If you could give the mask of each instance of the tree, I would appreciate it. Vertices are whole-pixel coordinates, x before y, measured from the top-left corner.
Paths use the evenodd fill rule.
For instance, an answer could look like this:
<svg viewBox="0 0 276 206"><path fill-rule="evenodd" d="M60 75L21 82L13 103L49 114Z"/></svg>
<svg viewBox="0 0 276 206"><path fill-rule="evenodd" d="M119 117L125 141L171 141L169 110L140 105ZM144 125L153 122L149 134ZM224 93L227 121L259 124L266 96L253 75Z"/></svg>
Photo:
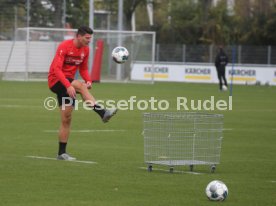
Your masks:
<svg viewBox="0 0 276 206"><path fill-rule="evenodd" d="M12 39L14 36L14 32L15 26L21 26L21 27L26 25L25 8L25 0L1 0L0 3L0 32L1 38L3 38Z"/></svg>
<svg viewBox="0 0 276 206"><path fill-rule="evenodd" d="M186 44L195 44L199 42L199 37L201 36L202 32L201 12L199 4L197 4L192 1L171 1L167 0L167 4L163 4L159 7L163 12L155 15L159 16L154 18L156 19L155 25L156 23L157 41L160 42ZM164 16L160 16L161 13Z"/></svg>
<svg viewBox="0 0 276 206"><path fill-rule="evenodd" d="M128 0L126 1L124 0L124 9L123 7L124 20L125 24L124 25L124 30L131 30L131 22L132 14L133 14L139 5L140 7L143 3L144 5L146 4L146 0ZM104 4L100 7L110 11L114 16L117 21L118 4L118 0L104 0L103 3ZM145 11L146 13L146 10Z"/></svg>
<svg viewBox="0 0 276 206"><path fill-rule="evenodd" d="M66 22L70 24L73 28L76 28L82 25L89 25L89 1L87 0L67 0L67 12Z"/></svg>
<svg viewBox="0 0 276 206"><path fill-rule="evenodd" d="M185 44L217 44L221 43L228 44L256 44L260 45L269 44L276 44L276 0L268 0L264 1L258 0L253 1L243 0L235 1L235 6L233 15L229 15L227 9L226 1L220 0L216 6L213 6L212 0L154 0L154 27L150 27L146 8L147 0L124 0L124 30L131 30L131 17L135 11L136 17L136 30L151 30L156 31L158 43ZM35 27L63 27L63 0L29 0L30 4L30 26ZM0 0L0 35L12 38L14 33L14 28L16 24L16 15L17 17L17 27L25 27L27 20L26 0ZM70 23L73 28L89 24L89 0L66 0L66 22ZM112 16L111 19L112 29L117 29L118 0L103 0L101 1L94 1L96 10L104 10L109 11ZM99 21L96 17L95 21Z"/></svg>
<svg viewBox="0 0 276 206"><path fill-rule="evenodd" d="M233 41L232 35L234 34L232 27L234 23L233 18L233 17L228 15L227 7L226 2L219 2L219 3L216 7L210 8L208 16L209 16L208 20L203 24L203 33L201 37L200 36L200 40L202 43L213 44L228 44Z"/></svg>
<svg viewBox="0 0 276 206"><path fill-rule="evenodd" d="M52 2L45 2L45 4L42 4L41 1L31 0L30 1L30 20L29 25L32 27L50 27L54 26L54 19L53 21L54 16L54 12L55 10L53 4L50 3Z"/></svg>
<svg viewBox="0 0 276 206"><path fill-rule="evenodd" d="M276 45L276 5L274 5L272 14L270 16L266 22L266 24L264 26L265 42L263 42L267 45Z"/></svg>
<svg viewBox="0 0 276 206"><path fill-rule="evenodd" d="M63 12L61 11L63 11L62 7L63 5L63 1L61 0L51 0L51 4L53 5L54 9L53 17L53 22L54 26L58 28L62 28L63 27L62 22L62 16Z"/></svg>

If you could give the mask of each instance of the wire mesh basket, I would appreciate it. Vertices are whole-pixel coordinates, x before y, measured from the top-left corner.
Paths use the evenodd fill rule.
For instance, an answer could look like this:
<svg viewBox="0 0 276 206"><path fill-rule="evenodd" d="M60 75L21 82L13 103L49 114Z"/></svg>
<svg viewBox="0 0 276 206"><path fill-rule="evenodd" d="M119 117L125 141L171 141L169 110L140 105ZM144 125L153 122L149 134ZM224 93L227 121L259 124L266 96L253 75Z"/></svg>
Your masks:
<svg viewBox="0 0 276 206"><path fill-rule="evenodd" d="M170 172L173 172L174 165L175 166L189 165L191 172L195 165L210 165L211 169L211 173L215 171L216 166L220 161L221 144L223 136L223 115L219 114L209 114L193 112L167 112L159 113L144 113L143 120L144 152L144 158L145 162L148 166L148 171L152 171L153 164L169 166Z"/></svg>

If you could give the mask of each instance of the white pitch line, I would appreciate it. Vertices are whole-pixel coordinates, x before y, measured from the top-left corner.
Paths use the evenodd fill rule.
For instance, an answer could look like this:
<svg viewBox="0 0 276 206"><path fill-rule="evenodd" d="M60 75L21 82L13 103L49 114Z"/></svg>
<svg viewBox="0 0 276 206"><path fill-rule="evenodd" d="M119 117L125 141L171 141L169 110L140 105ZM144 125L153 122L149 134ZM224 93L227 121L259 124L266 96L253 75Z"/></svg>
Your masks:
<svg viewBox="0 0 276 206"><path fill-rule="evenodd" d="M276 181L272 180L273 181L269 181L272 183L276 183Z"/></svg>
<svg viewBox="0 0 276 206"><path fill-rule="evenodd" d="M234 129L232 128L223 128L223 131L232 131Z"/></svg>
<svg viewBox="0 0 276 206"><path fill-rule="evenodd" d="M0 105L0 108L43 108L43 106L37 106L23 105Z"/></svg>
<svg viewBox="0 0 276 206"><path fill-rule="evenodd" d="M24 157L36 159L53 160L58 160L55 158L48 157L36 156L26 156ZM77 160L73 160L71 161L65 161L68 162L75 162L79 163L92 164L97 164L97 162L89 161L83 161Z"/></svg>
<svg viewBox="0 0 276 206"><path fill-rule="evenodd" d="M84 133L99 132L124 132L127 130L114 130L110 129L102 130L95 130L97 129L93 130L86 129L84 130L71 130L72 133ZM43 130L43 132L48 133L56 133L59 131L57 130Z"/></svg>
<svg viewBox="0 0 276 206"><path fill-rule="evenodd" d="M185 171L173 170L173 173L184 173L197 175L204 174L202 173L197 172ZM153 171L164 171L169 172L168 168L167 170L158 168L153 168ZM144 167L140 167L138 168L147 170L149 168Z"/></svg>

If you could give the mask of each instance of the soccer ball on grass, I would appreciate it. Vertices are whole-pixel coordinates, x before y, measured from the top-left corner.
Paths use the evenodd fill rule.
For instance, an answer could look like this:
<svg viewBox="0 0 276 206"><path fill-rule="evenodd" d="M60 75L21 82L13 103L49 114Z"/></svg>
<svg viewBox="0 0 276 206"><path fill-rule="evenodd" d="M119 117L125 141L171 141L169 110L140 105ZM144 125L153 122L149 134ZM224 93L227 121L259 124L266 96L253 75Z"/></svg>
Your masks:
<svg viewBox="0 0 276 206"><path fill-rule="evenodd" d="M221 181L217 180L214 180L209 183L206 188L206 194L209 200L214 201L224 201L228 195L228 189L226 185Z"/></svg>
<svg viewBox="0 0 276 206"><path fill-rule="evenodd" d="M227 91L228 89L228 87L224 85L223 84L222 89L223 91Z"/></svg>
<svg viewBox="0 0 276 206"><path fill-rule="evenodd" d="M125 47L119 46L115 48L114 48L112 52L112 57L115 62L119 64L125 63L127 61L129 54L128 50Z"/></svg>

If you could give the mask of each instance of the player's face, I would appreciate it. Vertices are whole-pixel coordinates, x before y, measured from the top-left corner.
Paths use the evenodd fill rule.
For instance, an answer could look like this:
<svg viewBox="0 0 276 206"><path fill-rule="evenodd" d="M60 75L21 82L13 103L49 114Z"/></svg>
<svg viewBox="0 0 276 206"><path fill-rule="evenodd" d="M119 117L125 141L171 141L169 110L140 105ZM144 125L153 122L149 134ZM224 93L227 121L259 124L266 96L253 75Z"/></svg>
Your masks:
<svg viewBox="0 0 276 206"><path fill-rule="evenodd" d="M78 35L78 40L81 46L86 46L90 43L92 36L91 34L84 34L86 35L81 36L83 35Z"/></svg>

